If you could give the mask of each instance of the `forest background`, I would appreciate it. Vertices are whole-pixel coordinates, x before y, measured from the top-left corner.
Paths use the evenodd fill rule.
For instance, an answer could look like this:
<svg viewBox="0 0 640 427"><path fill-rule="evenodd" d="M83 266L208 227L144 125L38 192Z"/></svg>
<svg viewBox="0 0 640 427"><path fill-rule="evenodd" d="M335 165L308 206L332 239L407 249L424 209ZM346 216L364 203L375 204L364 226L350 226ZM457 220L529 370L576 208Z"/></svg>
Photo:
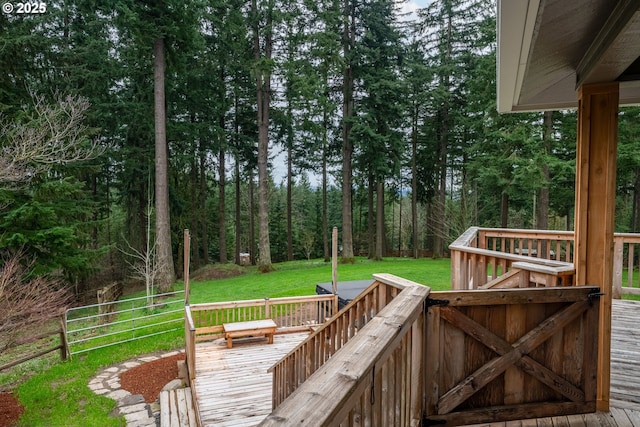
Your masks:
<svg viewBox="0 0 640 427"><path fill-rule="evenodd" d="M162 0L49 0L29 14L0 13L0 109L2 124L0 164L12 158L15 139L45 129L44 143L54 146L63 142L48 130L43 104L63 121L69 119L69 105L86 105L73 137L93 153L70 162L30 158L19 178L0 175L0 250L4 256L17 252L34 261L35 273L57 273L79 295L109 281L128 279L144 261L161 288L169 288L181 266L183 229L191 229L192 269L214 262L240 262L244 252L265 272L276 262L329 256L331 228L339 227L342 259L349 263L356 255L381 259L386 256L446 256L447 245L470 226L546 229L573 229L576 120L574 111L499 115L496 111L496 8L493 0L435 0L411 14L402 14L405 3L389 0ZM620 110L616 229L625 232L640 232L640 109L633 107Z"/></svg>

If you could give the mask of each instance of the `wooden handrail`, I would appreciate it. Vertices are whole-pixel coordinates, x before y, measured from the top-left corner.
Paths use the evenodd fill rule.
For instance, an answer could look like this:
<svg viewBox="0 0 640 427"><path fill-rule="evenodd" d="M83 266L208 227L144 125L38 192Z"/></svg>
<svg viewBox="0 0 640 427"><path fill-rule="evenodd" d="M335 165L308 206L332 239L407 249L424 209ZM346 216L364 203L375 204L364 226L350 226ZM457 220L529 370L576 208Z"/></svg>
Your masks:
<svg viewBox="0 0 640 427"><path fill-rule="evenodd" d="M185 344L186 362L190 381L195 379L195 341L196 328L195 328L191 312L191 307L187 304L185 307Z"/></svg>
<svg viewBox="0 0 640 427"><path fill-rule="evenodd" d="M330 301L333 297L333 295L314 295L312 296L305 296L283 297L270 299L270 298L247 300L206 303L191 304L192 311L197 311L217 309L229 309L243 307L260 307L269 304L305 303L311 300L325 300Z"/></svg>
<svg viewBox="0 0 640 427"><path fill-rule="evenodd" d="M337 425L353 416L359 418L363 426L376 421L378 425L407 425L418 423L421 418L421 393L415 392L422 389L423 366L424 302L430 291L428 287L416 285L406 287L348 342L324 364L287 399L262 422L259 426L308 425ZM397 393L382 394L385 388L401 391ZM383 419L372 420L373 414L382 414ZM401 408L399 413L383 408ZM400 378L396 377L399 371L406 373Z"/></svg>
<svg viewBox="0 0 640 427"><path fill-rule="evenodd" d="M533 257L529 256L502 252L485 249L450 245L450 249L460 250L467 253L480 255L488 257L497 257L514 262L526 262L538 264L546 266L562 268L573 264L565 262Z"/></svg>
<svg viewBox="0 0 640 427"><path fill-rule="evenodd" d="M273 374L273 397L272 408L276 407L341 348L385 306L403 290L408 286L415 286L413 282L388 274L375 274L373 283L339 312L316 330L306 339L292 350L269 369ZM300 361L304 361L304 369L300 369Z"/></svg>
<svg viewBox="0 0 640 427"><path fill-rule="evenodd" d="M199 403L199 399L195 385L192 381L196 379L195 361L196 355L195 340L196 328L195 328L191 312L191 308L189 304L185 304L185 350L186 362L189 386L193 404L193 406L196 412L196 420L198 420L198 425L200 420Z"/></svg>

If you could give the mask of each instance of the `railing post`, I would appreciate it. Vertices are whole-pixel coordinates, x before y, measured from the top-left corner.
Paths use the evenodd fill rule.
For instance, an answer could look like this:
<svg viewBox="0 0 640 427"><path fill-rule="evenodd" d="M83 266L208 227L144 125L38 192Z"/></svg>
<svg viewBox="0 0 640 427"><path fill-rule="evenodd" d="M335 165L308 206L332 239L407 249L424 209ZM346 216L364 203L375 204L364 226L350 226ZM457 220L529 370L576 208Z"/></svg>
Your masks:
<svg viewBox="0 0 640 427"><path fill-rule="evenodd" d="M183 261L184 293L184 299L185 305L189 305L190 293L190 279L189 275L190 267L190 233L188 229L184 229L184 246Z"/></svg>
<svg viewBox="0 0 640 427"><path fill-rule="evenodd" d="M624 238L619 237L614 237L614 242L613 265L613 298L617 299L621 299L622 289L623 261Z"/></svg>
<svg viewBox="0 0 640 427"><path fill-rule="evenodd" d="M451 281L452 289L460 289L460 284L462 281L462 270L463 264L462 260L463 256L463 252L451 247L450 253L451 259Z"/></svg>
<svg viewBox="0 0 640 427"><path fill-rule="evenodd" d="M411 399L409 403L410 413L411 419L419 419L423 410L423 392L425 388L426 358L425 354L426 348L425 336L426 310L423 310L414 323L412 328L411 335L412 348L411 349L411 367L412 371L411 376Z"/></svg>
<svg viewBox="0 0 640 427"><path fill-rule="evenodd" d="M487 236L485 231L483 230L478 230L476 239L477 239L475 247L482 249L487 249L488 247Z"/></svg>
<svg viewBox="0 0 640 427"><path fill-rule="evenodd" d="M66 338L66 323L65 319L66 315L66 311L65 314L60 317L60 339L61 343L60 345L61 359L66 360L69 354L68 346L68 342Z"/></svg>

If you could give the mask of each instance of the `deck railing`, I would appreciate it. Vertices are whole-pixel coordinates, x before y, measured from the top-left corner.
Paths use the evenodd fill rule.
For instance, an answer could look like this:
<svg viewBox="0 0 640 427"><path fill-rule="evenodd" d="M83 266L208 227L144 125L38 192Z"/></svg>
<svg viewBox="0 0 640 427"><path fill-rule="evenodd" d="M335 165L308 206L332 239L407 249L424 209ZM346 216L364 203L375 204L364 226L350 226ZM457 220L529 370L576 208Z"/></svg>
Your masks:
<svg viewBox="0 0 640 427"><path fill-rule="evenodd" d="M281 298L198 304L185 305L185 339L187 363L191 380L195 377L195 346L198 341L209 340L223 337L223 323L269 319L273 319L278 327L276 333L284 333L302 331L307 331L313 326L318 326L334 313L334 309L337 305L337 297L333 295L320 295L316 296L290 297Z"/></svg>
<svg viewBox="0 0 640 427"><path fill-rule="evenodd" d="M614 267L613 288L614 290L613 297L619 299L621 294L631 294L640 295L640 234L620 233L614 234Z"/></svg>
<svg viewBox="0 0 640 427"><path fill-rule="evenodd" d="M403 288L393 299L353 335L349 341L317 370L316 374L300 385L295 393L277 407L260 425L264 426L303 425L419 425L422 414L424 363L424 302L430 292L430 288L388 275L375 276L380 288L387 288L388 282L396 283L388 288ZM306 358L300 358L296 368L305 370Z"/></svg>
<svg viewBox="0 0 640 427"><path fill-rule="evenodd" d="M502 229L491 229L471 227L453 243L450 245L453 289L479 289L512 269L515 262L536 264L560 271L564 271L574 262L574 232L561 231ZM640 253L640 234L614 233L614 273L612 278L614 286L614 297L619 298L622 293L640 294L640 277L638 273Z"/></svg>
<svg viewBox="0 0 640 427"><path fill-rule="evenodd" d="M303 383L312 374L348 342L392 300L402 291L408 282L389 275L374 275L375 280L372 284L335 316L330 319L278 362L270 370L273 374L273 408L275 408Z"/></svg>
<svg viewBox="0 0 640 427"><path fill-rule="evenodd" d="M185 330L185 361L187 368L187 372L189 379L190 389L193 405L196 412L196 419L201 420L199 409L200 405L196 388L192 382L196 376L195 362L196 358L196 349L195 345L196 341L196 331L191 312L191 308L189 304L185 304L185 320L184 324Z"/></svg>
<svg viewBox="0 0 640 427"><path fill-rule="evenodd" d="M478 240L479 247L484 249L549 260L561 261L573 263L574 247L573 249L574 236L573 232L567 231L533 230L509 229L491 229L477 228Z"/></svg>
<svg viewBox="0 0 640 427"><path fill-rule="evenodd" d="M337 295L320 295L316 296L290 297L269 299L185 305L185 348L186 364L190 382L196 379L196 342L224 337L222 323L269 319L273 319L278 327L275 334L310 330L310 328L321 324L337 310ZM199 400L196 388L192 386L191 391L195 409L199 408Z"/></svg>

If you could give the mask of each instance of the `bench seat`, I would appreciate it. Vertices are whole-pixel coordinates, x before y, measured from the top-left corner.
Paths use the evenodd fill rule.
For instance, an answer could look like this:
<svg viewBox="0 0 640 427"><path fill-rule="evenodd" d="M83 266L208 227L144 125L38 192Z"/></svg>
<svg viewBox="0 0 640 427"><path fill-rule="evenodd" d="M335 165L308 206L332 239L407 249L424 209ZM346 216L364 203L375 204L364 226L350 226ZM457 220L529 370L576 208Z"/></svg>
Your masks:
<svg viewBox="0 0 640 427"><path fill-rule="evenodd" d="M277 327L276 323L271 319L266 319L262 320L248 321L243 322L223 323L223 329L228 349L232 348L232 342L233 338L253 336L265 336L268 340L269 345L273 343L273 336Z"/></svg>

